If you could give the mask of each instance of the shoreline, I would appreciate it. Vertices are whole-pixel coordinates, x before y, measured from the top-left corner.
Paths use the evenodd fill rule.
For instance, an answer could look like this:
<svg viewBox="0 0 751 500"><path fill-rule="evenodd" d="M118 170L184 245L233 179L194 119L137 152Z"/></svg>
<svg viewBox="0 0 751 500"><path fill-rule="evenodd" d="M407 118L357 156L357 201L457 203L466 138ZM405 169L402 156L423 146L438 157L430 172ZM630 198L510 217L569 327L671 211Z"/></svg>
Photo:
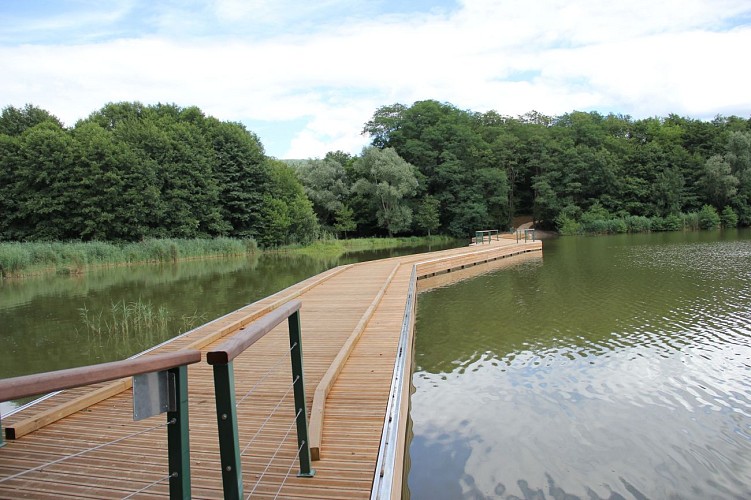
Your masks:
<svg viewBox="0 0 751 500"><path fill-rule="evenodd" d="M19 281L29 278L57 275L74 277L84 275L90 270L144 265L165 264L203 260L209 260L268 254L294 254L315 257L337 257L350 252L411 247L453 241L450 237L441 235L428 237L356 238L345 240L318 240L307 245L294 245L265 249L258 248L253 240L215 239L200 240L207 245L226 244L211 250L207 248L201 253L196 253L193 247L197 240L179 240L175 239L149 240L145 242L121 244L106 242L54 242L50 243L0 242L0 281ZM129 260L125 250L141 244L144 258Z"/></svg>

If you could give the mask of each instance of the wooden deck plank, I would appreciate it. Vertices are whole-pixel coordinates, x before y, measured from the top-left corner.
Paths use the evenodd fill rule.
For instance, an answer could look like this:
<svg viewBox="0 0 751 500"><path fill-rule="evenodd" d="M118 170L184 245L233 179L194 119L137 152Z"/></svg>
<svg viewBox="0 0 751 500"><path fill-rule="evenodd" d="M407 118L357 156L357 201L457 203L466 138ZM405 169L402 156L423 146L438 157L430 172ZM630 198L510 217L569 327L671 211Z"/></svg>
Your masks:
<svg viewBox="0 0 751 500"><path fill-rule="evenodd" d="M504 240L492 244L382 260L335 268L240 309L196 329L156 349L159 353L201 344L205 353L262 313L294 298L303 301L301 312L307 408L311 409L314 391L368 311L370 317L329 390L322 430L321 460L313 463L317 473L313 478L296 478L296 441L291 394L277 407L281 397L291 386L286 321L234 360L240 450L252 442L242 460L245 495L255 488L253 498L315 498L336 499L369 498L372 483L412 266L419 262L420 276L443 273L446 269L461 268L523 250L539 251L539 246ZM166 430L162 428L7 481L2 479L20 471L163 423L164 416L133 423L130 389L0 447L0 498L122 498L166 475ZM189 387L192 493L194 498L222 498L212 368L204 362L188 367ZM29 419L92 392L97 387L68 390L2 420L3 426ZM159 483L136 498L162 498L167 492L167 484ZM420 286L429 286L437 278L425 278ZM245 400L240 401L263 378L263 382ZM397 263L401 264L388 284L387 280Z"/></svg>

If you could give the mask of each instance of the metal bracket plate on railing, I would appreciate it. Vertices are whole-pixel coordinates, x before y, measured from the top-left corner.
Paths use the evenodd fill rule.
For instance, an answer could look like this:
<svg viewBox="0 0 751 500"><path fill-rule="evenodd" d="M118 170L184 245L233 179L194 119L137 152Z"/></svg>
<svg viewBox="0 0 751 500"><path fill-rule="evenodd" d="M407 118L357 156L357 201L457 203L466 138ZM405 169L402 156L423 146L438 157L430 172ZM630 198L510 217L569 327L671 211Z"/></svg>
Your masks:
<svg viewBox="0 0 751 500"><path fill-rule="evenodd" d="M160 371L133 376L133 419L136 421L145 419L168 411L175 411L176 407L176 402L174 382L169 375L168 371Z"/></svg>

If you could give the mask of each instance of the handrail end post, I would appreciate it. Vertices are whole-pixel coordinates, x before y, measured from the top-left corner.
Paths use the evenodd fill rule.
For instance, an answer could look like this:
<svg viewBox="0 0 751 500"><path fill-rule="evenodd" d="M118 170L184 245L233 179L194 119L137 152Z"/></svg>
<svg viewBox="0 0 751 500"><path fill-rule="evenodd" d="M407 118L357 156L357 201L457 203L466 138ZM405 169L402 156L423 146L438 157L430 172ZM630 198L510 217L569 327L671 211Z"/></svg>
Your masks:
<svg viewBox="0 0 751 500"><path fill-rule="evenodd" d="M175 396L175 405L173 410L167 412L168 430L168 448L169 480L170 500L191 499L190 455L189 436L189 416L187 375L187 364L167 370L172 391Z"/></svg>
<svg viewBox="0 0 751 500"><path fill-rule="evenodd" d="M2 427L2 416L0 413L0 448L1 448L6 445L4 438L4 431Z"/></svg>
<svg viewBox="0 0 751 500"><path fill-rule="evenodd" d="M235 398L234 375L233 364L230 360L228 363L219 363L213 364L213 368L220 454L224 498L243 498L243 487L238 434L238 428Z"/></svg>

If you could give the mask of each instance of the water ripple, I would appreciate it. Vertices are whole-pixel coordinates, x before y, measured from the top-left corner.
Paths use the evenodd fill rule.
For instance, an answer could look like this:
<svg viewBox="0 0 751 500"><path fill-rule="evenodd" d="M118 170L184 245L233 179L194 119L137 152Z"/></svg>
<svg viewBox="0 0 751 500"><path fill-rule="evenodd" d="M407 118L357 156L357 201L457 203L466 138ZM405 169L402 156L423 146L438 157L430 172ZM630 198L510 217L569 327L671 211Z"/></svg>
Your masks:
<svg viewBox="0 0 751 500"><path fill-rule="evenodd" d="M606 260L591 254L556 268L555 253L534 269L510 270L443 290L436 297L437 308L421 300L418 310L416 372L414 379L413 414L416 435L430 443L434 428L462 445L460 484L471 485L455 498L508 497L543 492L547 480L550 496L578 493L583 498L649 497L654 498L751 498L751 243L719 241L682 244L614 246ZM586 253L589 240L578 240L575 257ZM431 473L447 480L452 474L442 469ZM422 341L428 328L430 343Z"/></svg>

